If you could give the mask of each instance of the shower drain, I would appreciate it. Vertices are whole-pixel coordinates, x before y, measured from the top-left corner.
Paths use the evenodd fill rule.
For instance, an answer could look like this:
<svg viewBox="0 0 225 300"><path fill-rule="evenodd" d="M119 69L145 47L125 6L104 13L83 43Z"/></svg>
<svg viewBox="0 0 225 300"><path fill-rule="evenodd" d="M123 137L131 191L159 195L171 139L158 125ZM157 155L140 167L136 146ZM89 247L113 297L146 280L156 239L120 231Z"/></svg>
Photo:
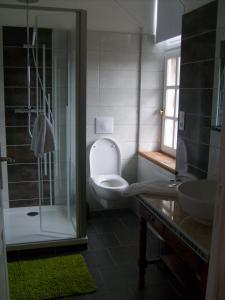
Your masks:
<svg viewBox="0 0 225 300"><path fill-rule="evenodd" d="M28 212L27 215L30 216L35 216L39 214L38 212Z"/></svg>

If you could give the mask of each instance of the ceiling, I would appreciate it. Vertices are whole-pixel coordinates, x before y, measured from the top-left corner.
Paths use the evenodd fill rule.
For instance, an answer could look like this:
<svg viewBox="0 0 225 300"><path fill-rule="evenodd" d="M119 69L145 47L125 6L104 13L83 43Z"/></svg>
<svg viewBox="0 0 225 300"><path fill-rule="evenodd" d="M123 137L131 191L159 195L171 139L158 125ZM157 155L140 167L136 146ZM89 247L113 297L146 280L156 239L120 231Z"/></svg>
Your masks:
<svg viewBox="0 0 225 300"><path fill-rule="evenodd" d="M40 0L35 5L39 6L58 7L84 9L88 11L88 30L98 30L120 32L138 32L139 28L142 27L144 32L151 34L153 34L154 28L154 6L155 0ZM213 0L176 0L182 2L185 6L185 11L189 11L203 5ZM16 4L20 5L20 3L14 0L0 0L0 3L11 4ZM163 0L168 1L170 0Z"/></svg>

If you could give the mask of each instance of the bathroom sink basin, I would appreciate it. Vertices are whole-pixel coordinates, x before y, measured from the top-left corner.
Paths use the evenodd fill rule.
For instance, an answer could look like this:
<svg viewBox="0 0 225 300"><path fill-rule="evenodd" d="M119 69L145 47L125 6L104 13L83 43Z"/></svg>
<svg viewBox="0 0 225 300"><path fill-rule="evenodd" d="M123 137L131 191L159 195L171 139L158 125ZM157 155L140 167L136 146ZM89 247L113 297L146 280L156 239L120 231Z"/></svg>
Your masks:
<svg viewBox="0 0 225 300"><path fill-rule="evenodd" d="M182 209L193 218L197 221L204 224L208 225L212 224L213 218L215 198L216 198L216 181L210 180L194 180L190 181L186 181L178 186L178 200Z"/></svg>

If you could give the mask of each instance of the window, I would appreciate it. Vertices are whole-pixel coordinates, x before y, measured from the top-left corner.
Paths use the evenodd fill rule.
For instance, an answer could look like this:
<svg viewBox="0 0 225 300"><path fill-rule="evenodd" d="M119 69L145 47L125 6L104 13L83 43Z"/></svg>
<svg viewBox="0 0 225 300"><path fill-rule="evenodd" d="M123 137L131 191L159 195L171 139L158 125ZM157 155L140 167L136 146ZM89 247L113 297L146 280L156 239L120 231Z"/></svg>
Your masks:
<svg viewBox="0 0 225 300"><path fill-rule="evenodd" d="M165 69L164 94L162 116L162 133L161 146L161 150L173 156L176 156L177 137L178 125L178 119L179 97L180 70L180 49L167 52L165 59Z"/></svg>

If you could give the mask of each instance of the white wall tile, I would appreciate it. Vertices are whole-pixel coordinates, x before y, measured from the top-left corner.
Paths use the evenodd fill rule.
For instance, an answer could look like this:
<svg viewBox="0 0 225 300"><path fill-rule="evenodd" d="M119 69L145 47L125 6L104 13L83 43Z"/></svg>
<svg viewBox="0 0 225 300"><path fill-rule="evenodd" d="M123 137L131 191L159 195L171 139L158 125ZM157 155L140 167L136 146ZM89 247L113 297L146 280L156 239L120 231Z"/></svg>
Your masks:
<svg viewBox="0 0 225 300"><path fill-rule="evenodd" d="M100 101L99 90L98 88L87 88L87 106L96 106L100 105Z"/></svg>
<svg viewBox="0 0 225 300"><path fill-rule="evenodd" d="M131 125L132 124L128 125L115 125L114 130L114 135L116 139L123 142L123 141L130 142L136 142L137 140L137 124Z"/></svg>
<svg viewBox="0 0 225 300"><path fill-rule="evenodd" d="M67 44L68 40L68 37L65 30L61 29L62 30L58 29L54 29L52 32L52 45L54 49L66 49Z"/></svg>
<svg viewBox="0 0 225 300"><path fill-rule="evenodd" d="M130 182L136 182L137 178L137 132L138 128L137 124L138 102L138 61L139 39L138 35L100 32L88 32L88 55L87 96L87 149L90 149L91 144L98 139L106 137L115 139L120 146L122 159L122 176ZM143 46L143 63L141 101L140 147L144 147L148 151L158 150L160 143L161 127L160 118L158 112L162 104L162 94L163 74L162 70L163 62L163 46L155 45L152 37L146 37ZM114 118L114 130L113 134L95 134L95 118L98 116L109 116ZM88 200L92 209L98 209L99 207L87 187L88 191ZM87 170L89 167L89 161L87 152Z"/></svg>
<svg viewBox="0 0 225 300"><path fill-rule="evenodd" d="M160 109L162 107L163 101L163 90L153 89L142 89L141 92L141 107L145 107L156 108Z"/></svg>
<svg viewBox="0 0 225 300"><path fill-rule="evenodd" d="M99 51L100 47L100 33L95 31L88 31L87 34L87 50Z"/></svg>
<svg viewBox="0 0 225 300"><path fill-rule="evenodd" d="M87 69L89 70L93 69L95 70L99 70L100 60L99 52L97 51L88 51L87 54Z"/></svg>
<svg viewBox="0 0 225 300"><path fill-rule="evenodd" d="M143 142L152 142L156 143L160 142L161 130L161 126L157 125L141 125L140 128L140 141Z"/></svg>
<svg viewBox="0 0 225 300"><path fill-rule="evenodd" d="M100 57L101 68L103 69L112 70L131 70L138 71L138 61L139 57L138 53L127 53L123 52L121 53L109 51L110 52L101 52Z"/></svg>
<svg viewBox="0 0 225 300"><path fill-rule="evenodd" d="M131 142L136 143L137 139L137 126L135 125L118 125L114 126L114 133L112 134L96 134L95 131L95 126L91 125L87 125L86 131L87 129L87 135L86 137L87 141L87 145L88 144L95 141L100 138L105 138L105 137L114 139L119 143L127 142Z"/></svg>
<svg viewBox="0 0 225 300"><path fill-rule="evenodd" d="M151 181L160 180L165 180L169 182L170 179L174 179L174 175L171 173L162 168L161 168L153 163L140 156L138 156L137 168L138 170L138 182L147 181L147 180Z"/></svg>
<svg viewBox="0 0 225 300"><path fill-rule="evenodd" d="M138 76L137 72L133 71L116 71L100 70L100 88L137 88L138 86Z"/></svg>
<svg viewBox="0 0 225 300"><path fill-rule="evenodd" d="M142 51L146 53L148 53L146 52L152 53L153 48L155 44L155 37L152 35L150 35L144 34L142 38Z"/></svg>
<svg viewBox="0 0 225 300"><path fill-rule="evenodd" d="M66 48L64 49L53 49L52 54L52 56L53 66L59 68L67 68L68 64L67 50Z"/></svg>
<svg viewBox="0 0 225 300"><path fill-rule="evenodd" d="M97 70L87 70L87 88L99 88L99 71Z"/></svg>
<svg viewBox="0 0 225 300"><path fill-rule="evenodd" d="M94 125L95 123L95 118L101 116L105 116L114 117L114 124L117 125L136 125L137 123L137 109L134 107L126 107L126 110L121 108L122 107L116 107L96 106L88 106L87 109L87 124L90 125Z"/></svg>
<svg viewBox="0 0 225 300"><path fill-rule="evenodd" d="M98 115L99 117L100 106L95 106L87 105L86 112L86 121L87 125L91 125L94 126L95 124L95 119Z"/></svg>
<svg viewBox="0 0 225 300"><path fill-rule="evenodd" d="M142 48L143 53L149 53L159 55L164 55L164 52L166 48L166 44L167 43L163 42L157 44L155 43L155 39L153 35L149 35L145 34L143 36L142 43L143 41Z"/></svg>
<svg viewBox="0 0 225 300"><path fill-rule="evenodd" d="M106 51L116 51L120 52L123 51L129 53L139 52L139 39L138 35L134 34L128 34L112 33L106 32L108 33L101 33L100 40L100 44L101 50Z"/></svg>
<svg viewBox="0 0 225 300"><path fill-rule="evenodd" d="M120 88L116 89L112 88L107 88L105 89L100 89L100 102L102 106L120 106L124 107L129 106L137 106L137 104L138 98L137 100L138 93L137 89L131 89L133 88L128 89Z"/></svg>
<svg viewBox="0 0 225 300"><path fill-rule="evenodd" d="M114 124L117 125L133 125L137 124L137 108L133 107L128 107L124 108L118 107L103 107L103 106L100 108L99 115L112 116L114 116Z"/></svg>
<svg viewBox="0 0 225 300"><path fill-rule="evenodd" d="M141 141L139 145L139 151L151 152L152 151L159 151L161 147L160 142L143 142Z"/></svg>
<svg viewBox="0 0 225 300"><path fill-rule="evenodd" d="M163 83L163 72L142 72L142 79L141 88L144 89L162 89Z"/></svg>
<svg viewBox="0 0 225 300"><path fill-rule="evenodd" d="M160 115L159 110L158 108L146 107L141 107L140 112L140 124L143 125L160 125L162 121L162 119Z"/></svg>
<svg viewBox="0 0 225 300"><path fill-rule="evenodd" d="M136 157L137 150L137 146L135 142L121 142L120 140L119 144L121 153L121 156L122 160L127 160L132 159L135 155Z"/></svg>
<svg viewBox="0 0 225 300"><path fill-rule="evenodd" d="M164 69L164 61L159 55L159 57L150 53L143 53L142 56L142 71L148 71L152 72L157 71L155 72L160 71L162 72Z"/></svg>
<svg viewBox="0 0 225 300"><path fill-rule="evenodd" d="M57 76L53 79L54 83L55 83L55 79L56 77L57 82L56 83L57 89L59 90L63 88L63 89L67 89L68 87L68 71L67 67L57 67L57 68L54 75Z"/></svg>
<svg viewBox="0 0 225 300"><path fill-rule="evenodd" d="M137 155L131 159L127 160L122 160L122 175L129 183L133 183L137 181Z"/></svg>

